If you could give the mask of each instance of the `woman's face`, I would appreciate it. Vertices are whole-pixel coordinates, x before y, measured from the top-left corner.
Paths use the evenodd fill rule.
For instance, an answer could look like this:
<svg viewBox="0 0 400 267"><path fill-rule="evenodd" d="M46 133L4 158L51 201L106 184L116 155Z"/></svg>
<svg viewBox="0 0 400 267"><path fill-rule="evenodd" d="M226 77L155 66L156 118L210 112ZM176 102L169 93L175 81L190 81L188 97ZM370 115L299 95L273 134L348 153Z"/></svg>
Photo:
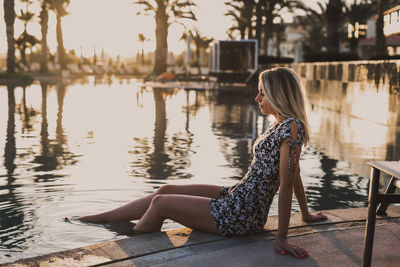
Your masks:
<svg viewBox="0 0 400 267"><path fill-rule="evenodd" d="M274 114L273 108L272 107L266 96L264 94L263 85L261 80L259 81L258 90L258 94L255 100L259 105L259 107L262 113L266 115Z"/></svg>

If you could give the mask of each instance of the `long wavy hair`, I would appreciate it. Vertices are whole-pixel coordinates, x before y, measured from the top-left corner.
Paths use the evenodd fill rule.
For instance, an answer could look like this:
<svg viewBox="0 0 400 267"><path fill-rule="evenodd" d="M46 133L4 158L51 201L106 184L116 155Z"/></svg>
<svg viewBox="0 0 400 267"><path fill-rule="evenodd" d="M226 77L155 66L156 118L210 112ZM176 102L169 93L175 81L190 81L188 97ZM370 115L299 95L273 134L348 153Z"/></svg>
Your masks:
<svg viewBox="0 0 400 267"><path fill-rule="evenodd" d="M296 118L304 124L305 131L303 143L307 144L310 138L310 129L307 116L305 109L305 91L299 77L293 70L283 67L277 67L262 72L259 77L260 81L262 82L264 93L277 115L283 119L289 118L291 117Z"/></svg>

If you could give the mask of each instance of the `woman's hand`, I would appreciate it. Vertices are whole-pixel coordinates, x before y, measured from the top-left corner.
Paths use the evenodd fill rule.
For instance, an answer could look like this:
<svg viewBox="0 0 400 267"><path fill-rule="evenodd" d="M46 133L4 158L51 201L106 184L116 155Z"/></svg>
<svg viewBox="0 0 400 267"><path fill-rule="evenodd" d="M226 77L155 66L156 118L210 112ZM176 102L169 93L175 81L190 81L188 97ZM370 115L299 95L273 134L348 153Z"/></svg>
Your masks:
<svg viewBox="0 0 400 267"><path fill-rule="evenodd" d="M326 220L329 218L324 214L320 212L316 213L308 213L308 215L302 215L302 220L306 222L314 222Z"/></svg>
<svg viewBox="0 0 400 267"><path fill-rule="evenodd" d="M282 255L286 255L288 253L294 256L299 259L308 257L309 255L309 253L305 250L297 246L288 243L287 239L279 239L279 238L275 241L275 245L274 246L276 251Z"/></svg>

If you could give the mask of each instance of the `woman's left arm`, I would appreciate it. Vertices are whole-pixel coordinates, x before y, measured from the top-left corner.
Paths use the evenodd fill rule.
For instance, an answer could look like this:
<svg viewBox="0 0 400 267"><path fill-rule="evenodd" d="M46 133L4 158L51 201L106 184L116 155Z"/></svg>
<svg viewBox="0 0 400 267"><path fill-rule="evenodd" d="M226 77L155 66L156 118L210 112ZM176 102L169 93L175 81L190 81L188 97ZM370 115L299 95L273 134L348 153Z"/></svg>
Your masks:
<svg viewBox="0 0 400 267"><path fill-rule="evenodd" d="M275 249L284 256L287 252L298 258L303 258L308 256L308 252L301 248L291 244L287 241L288 228L290 219L293 188L296 176L299 174L299 158L301 150L301 143L297 141L297 126L295 122L291 122L291 137L288 137L282 141L280 149L279 176L280 174L280 186L278 200L278 235L275 244Z"/></svg>
<svg viewBox="0 0 400 267"><path fill-rule="evenodd" d="M325 220L328 218L326 215L320 212L312 213L310 213L308 208L306 196L303 185L302 180L300 176L300 171L298 168L298 173L296 173L294 184L293 189L294 187L294 191L301 213L302 220L306 222L313 222Z"/></svg>

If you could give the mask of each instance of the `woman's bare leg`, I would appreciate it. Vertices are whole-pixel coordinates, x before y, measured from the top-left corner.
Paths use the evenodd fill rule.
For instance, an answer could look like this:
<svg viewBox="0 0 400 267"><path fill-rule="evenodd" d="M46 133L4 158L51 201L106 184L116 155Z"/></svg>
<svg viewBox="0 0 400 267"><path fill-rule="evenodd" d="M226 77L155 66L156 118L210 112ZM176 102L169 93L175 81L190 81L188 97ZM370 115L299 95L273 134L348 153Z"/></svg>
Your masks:
<svg viewBox="0 0 400 267"><path fill-rule="evenodd" d="M116 221L128 221L140 219L144 215L146 211L149 207L152 200L155 196L167 194L189 195L194 196L200 196L210 198L217 198L220 196L221 186L209 185L198 184L196 185L165 185L161 187L155 192L147 196L140 198L120 207L113 210L98 214L94 215L86 216L78 218L80 220L98 223Z"/></svg>
<svg viewBox="0 0 400 267"><path fill-rule="evenodd" d="M198 196L181 195L173 194L167 194L165 195L158 195L153 198L149 207L145 213L133 229L142 232L155 232L160 230L164 220L167 219L171 219L183 225L193 229L211 233L219 233L211 214L210 209L210 204L211 198Z"/></svg>

